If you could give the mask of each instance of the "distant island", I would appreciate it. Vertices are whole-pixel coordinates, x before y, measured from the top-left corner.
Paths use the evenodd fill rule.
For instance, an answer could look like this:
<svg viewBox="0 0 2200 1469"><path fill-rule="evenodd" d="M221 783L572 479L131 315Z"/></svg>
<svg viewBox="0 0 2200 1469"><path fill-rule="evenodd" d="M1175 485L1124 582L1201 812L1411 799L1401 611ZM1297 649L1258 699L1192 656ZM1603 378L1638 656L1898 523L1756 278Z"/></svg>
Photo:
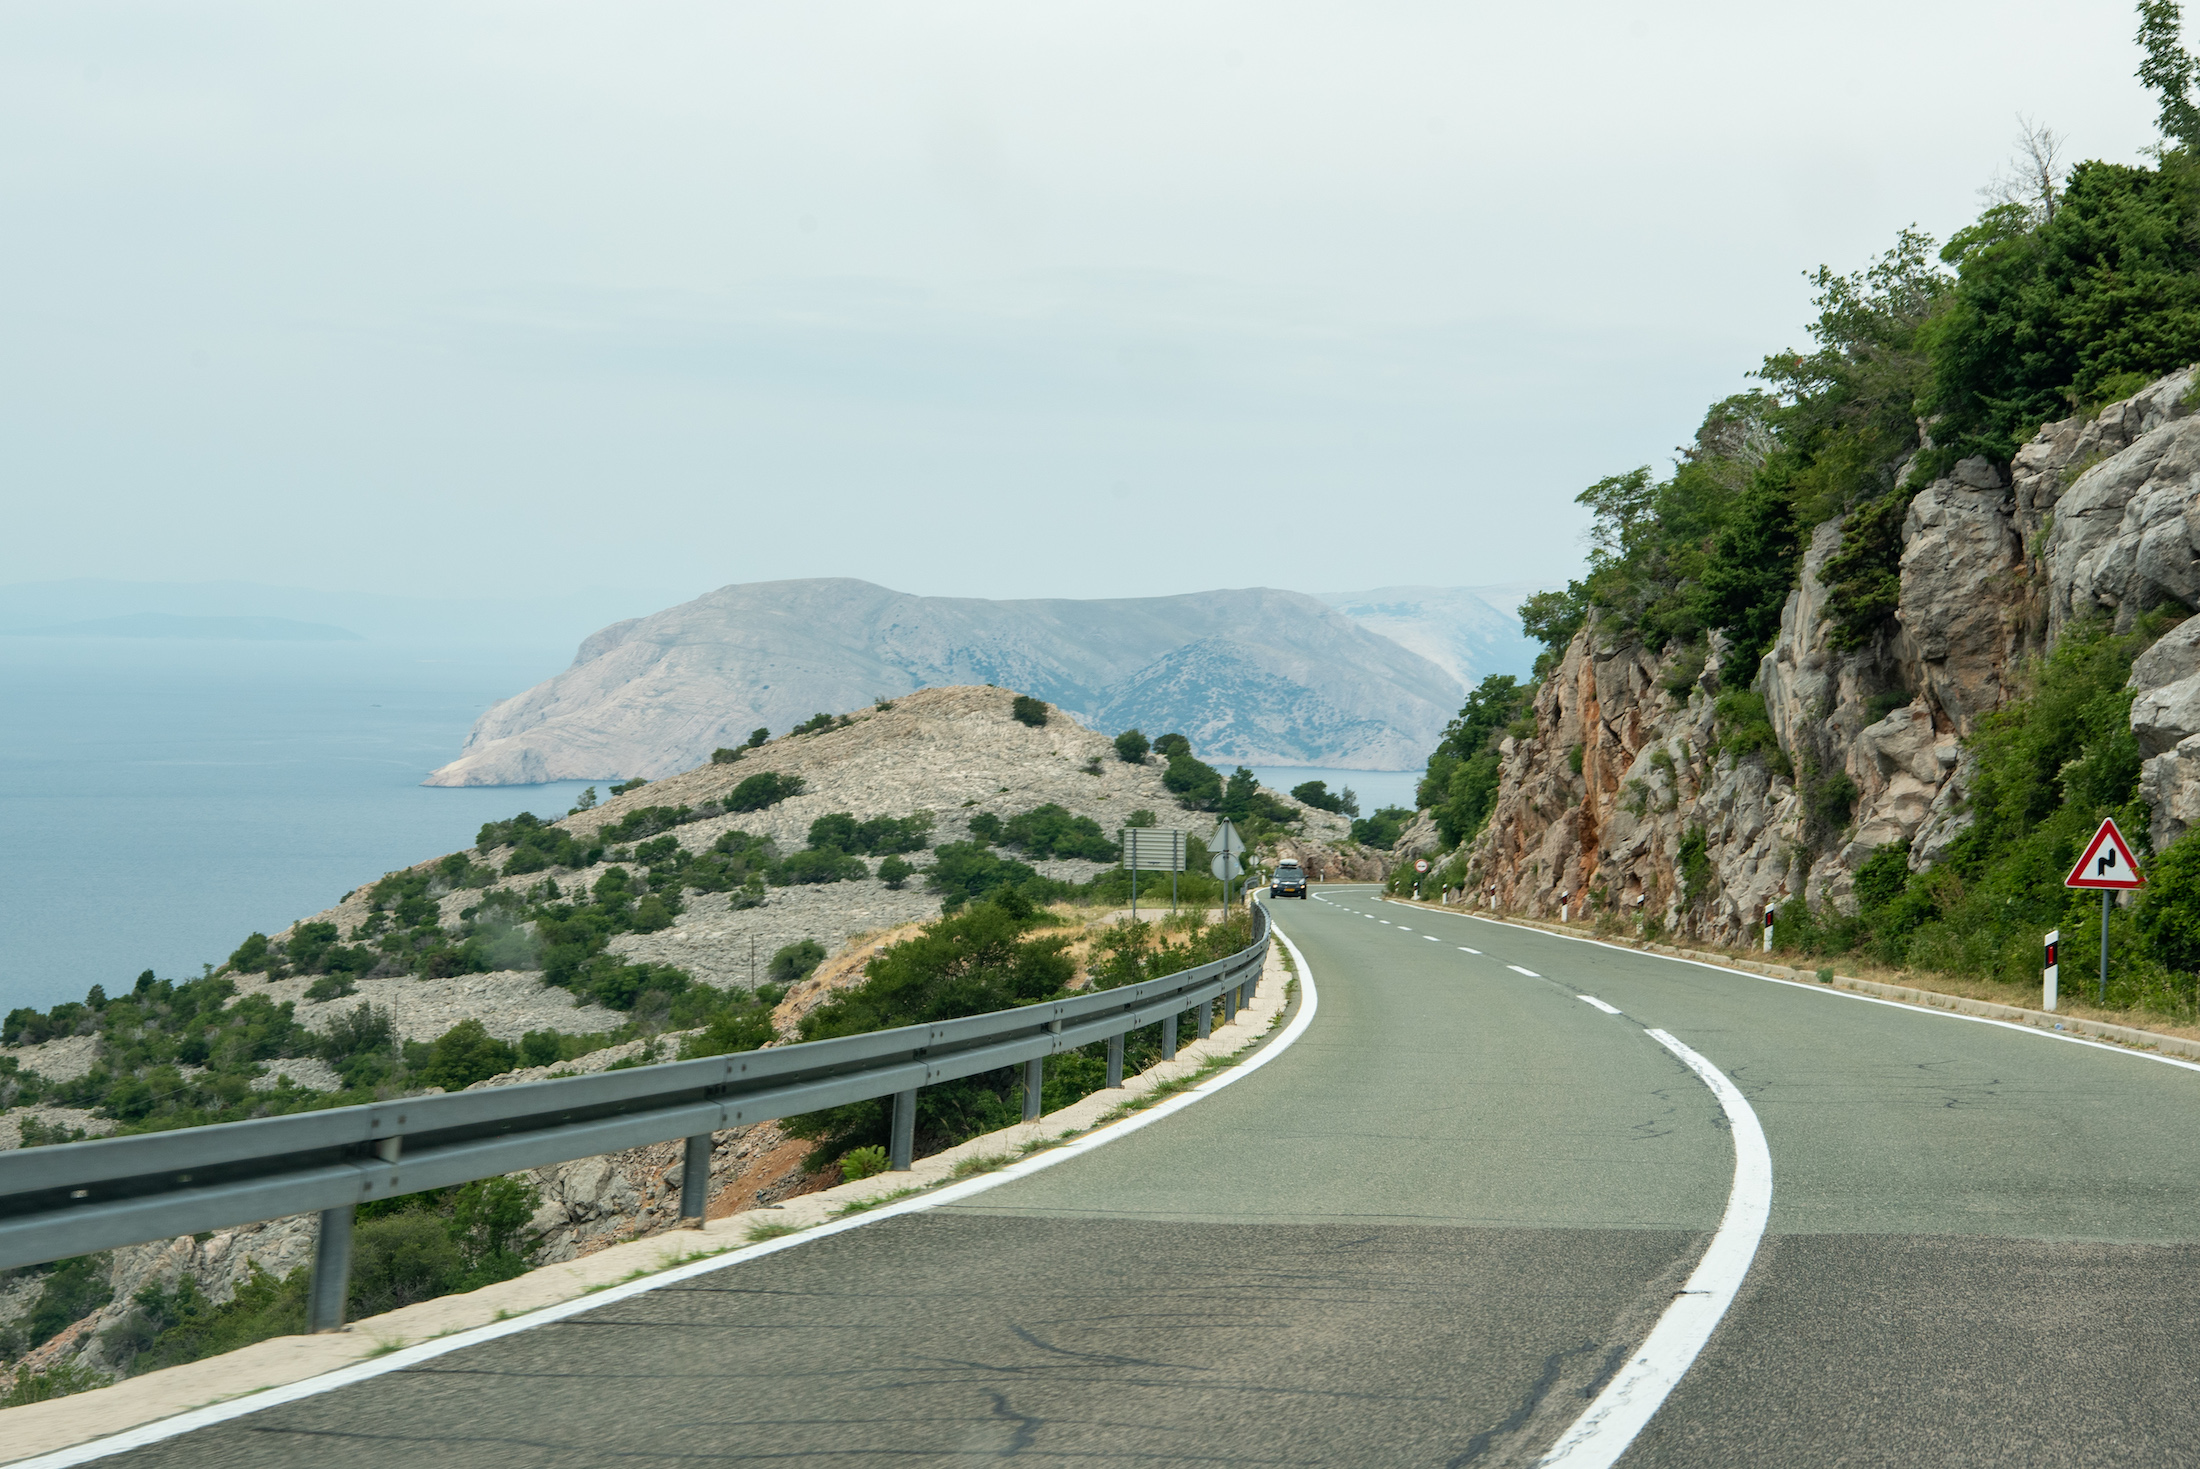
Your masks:
<svg viewBox="0 0 2200 1469"><path fill-rule="evenodd" d="M5 635L37 637L102 637L106 638L330 642L362 640L361 635L339 626L277 617L255 616L196 616L142 613L7 630Z"/></svg>

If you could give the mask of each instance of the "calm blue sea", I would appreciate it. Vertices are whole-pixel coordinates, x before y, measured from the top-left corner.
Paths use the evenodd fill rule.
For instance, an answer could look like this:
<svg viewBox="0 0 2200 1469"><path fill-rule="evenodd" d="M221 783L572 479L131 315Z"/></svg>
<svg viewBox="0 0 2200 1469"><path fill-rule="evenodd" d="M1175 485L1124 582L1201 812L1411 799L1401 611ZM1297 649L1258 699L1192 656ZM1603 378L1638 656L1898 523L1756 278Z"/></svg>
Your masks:
<svg viewBox="0 0 2200 1469"><path fill-rule="evenodd" d="M431 790L418 781L453 756L480 710L553 674L570 661L570 648L449 648L369 642L261 643L0 637L0 953L0 1010L80 998L92 983L127 989L141 969L182 978L224 958L249 931L272 931L394 868L468 845L481 822L524 810L563 815L582 784Z"/></svg>

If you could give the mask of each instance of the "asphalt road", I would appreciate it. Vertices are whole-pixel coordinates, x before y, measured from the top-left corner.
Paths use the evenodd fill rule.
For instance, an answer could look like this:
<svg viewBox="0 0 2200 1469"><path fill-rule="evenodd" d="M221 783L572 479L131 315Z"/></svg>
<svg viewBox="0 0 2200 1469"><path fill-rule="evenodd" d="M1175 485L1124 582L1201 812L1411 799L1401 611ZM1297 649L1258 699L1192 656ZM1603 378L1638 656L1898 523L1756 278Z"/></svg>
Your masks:
<svg viewBox="0 0 2200 1469"><path fill-rule="evenodd" d="M551 1465L801 1461L900 1466L1007 1458L1083 1464L1495 1465L1531 1463L1583 1409L1671 1301L1719 1222L1735 1167L1725 1121L1706 1085L1644 1031L1666 1029L1734 1079L1762 1120L1775 1168L1771 1225L1734 1307L1622 1465L2034 1465L2199 1462L2200 1072L2039 1036L1380 902L1371 890L1330 887L1279 914L1313 966L1322 999L1315 1025L1287 1052L1246 1080L1117 1143L949 1207L882 1222L142 1449L110 1462L152 1465Z"/></svg>

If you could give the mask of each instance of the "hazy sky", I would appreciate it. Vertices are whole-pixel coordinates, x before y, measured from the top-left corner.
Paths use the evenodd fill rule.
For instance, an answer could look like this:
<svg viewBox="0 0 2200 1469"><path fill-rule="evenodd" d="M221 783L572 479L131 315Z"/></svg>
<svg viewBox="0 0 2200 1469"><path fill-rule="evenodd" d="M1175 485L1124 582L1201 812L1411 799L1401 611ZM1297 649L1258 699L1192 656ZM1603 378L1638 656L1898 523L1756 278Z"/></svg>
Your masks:
<svg viewBox="0 0 2200 1469"><path fill-rule="evenodd" d="M581 583L640 589L661 606L729 581L851 574L922 594L1103 596L1267 583L1304 589L1562 579L1580 559L1574 492L1598 476L1668 456L1766 352L1801 341L1812 265L1861 266L1913 220L1941 237L1978 211L1977 187L2008 157L2020 109L2070 136L2076 156L2133 160L2154 136L2127 3L1570 4L597 4L56 4L0 5L0 457L9 510L1 577L241 578L337 588L510 595Z"/></svg>

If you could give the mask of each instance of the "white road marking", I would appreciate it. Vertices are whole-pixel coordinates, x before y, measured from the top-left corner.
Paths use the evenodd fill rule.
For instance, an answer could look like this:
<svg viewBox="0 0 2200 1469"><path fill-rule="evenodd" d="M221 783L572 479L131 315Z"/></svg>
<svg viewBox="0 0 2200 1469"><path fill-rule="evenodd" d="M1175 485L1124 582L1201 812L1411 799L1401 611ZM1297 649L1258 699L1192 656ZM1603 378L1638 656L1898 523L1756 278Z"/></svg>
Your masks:
<svg viewBox="0 0 2200 1469"><path fill-rule="evenodd" d="M413 1366L448 1353L586 1313L632 1297L883 1220L946 1205L1053 1166L1139 1130L1252 1074L1282 1054L1305 1033L1318 1011L1318 996L1310 964L1279 927L1271 930L1298 966L1300 1012L1275 1038L1248 1059L1163 1102L1002 1169L844 1220L815 1226L794 1235L741 1248L482 1327L444 1336L308 1379L187 1412L117 1434L14 1463L9 1469L66 1469Z"/></svg>
<svg viewBox="0 0 2200 1469"><path fill-rule="evenodd" d="M1476 955L1480 955L1481 951L1463 946L1458 946L1461 952Z"/></svg>
<svg viewBox="0 0 2200 1469"><path fill-rule="evenodd" d="M2200 1072L2200 1062L2015 1022L1831 988L1806 981L1790 980L1683 957L1650 953L1587 937L1530 930L1544 937L1594 946L1637 957L1699 968L1816 995L1828 999L1888 1007L1918 1016L1986 1025L2045 1040L2067 1043L2128 1058L2164 1064L2189 1071ZM1451 915L1520 932L1519 926L1478 914L1468 913Z"/></svg>
<svg viewBox="0 0 2200 1469"><path fill-rule="evenodd" d="M1711 1062L1662 1030L1650 1029L1647 1033L1679 1058L1713 1091L1727 1119L1735 1150L1735 1170L1726 1212L1707 1251L1636 1353L1538 1464L1538 1469L1609 1469L1627 1450L1695 1360L1732 1301L1751 1266L1769 1215L1773 1178L1769 1148L1756 1115L1738 1089Z"/></svg>
<svg viewBox="0 0 2200 1469"><path fill-rule="evenodd" d="M1620 1015L1620 1011L1602 1000L1590 995L1577 995L1578 999L1605 1013L1612 1015Z"/></svg>
<svg viewBox="0 0 2200 1469"><path fill-rule="evenodd" d="M1528 977L1541 978L1541 976L1535 972L1517 965L1507 965L1507 967L1515 972Z"/></svg>
<svg viewBox="0 0 2200 1469"><path fill-rule="evenodd" d="M1422 935L1426 941L1436 942L1440 942L1440 939L1432 935Z"/></svg>

